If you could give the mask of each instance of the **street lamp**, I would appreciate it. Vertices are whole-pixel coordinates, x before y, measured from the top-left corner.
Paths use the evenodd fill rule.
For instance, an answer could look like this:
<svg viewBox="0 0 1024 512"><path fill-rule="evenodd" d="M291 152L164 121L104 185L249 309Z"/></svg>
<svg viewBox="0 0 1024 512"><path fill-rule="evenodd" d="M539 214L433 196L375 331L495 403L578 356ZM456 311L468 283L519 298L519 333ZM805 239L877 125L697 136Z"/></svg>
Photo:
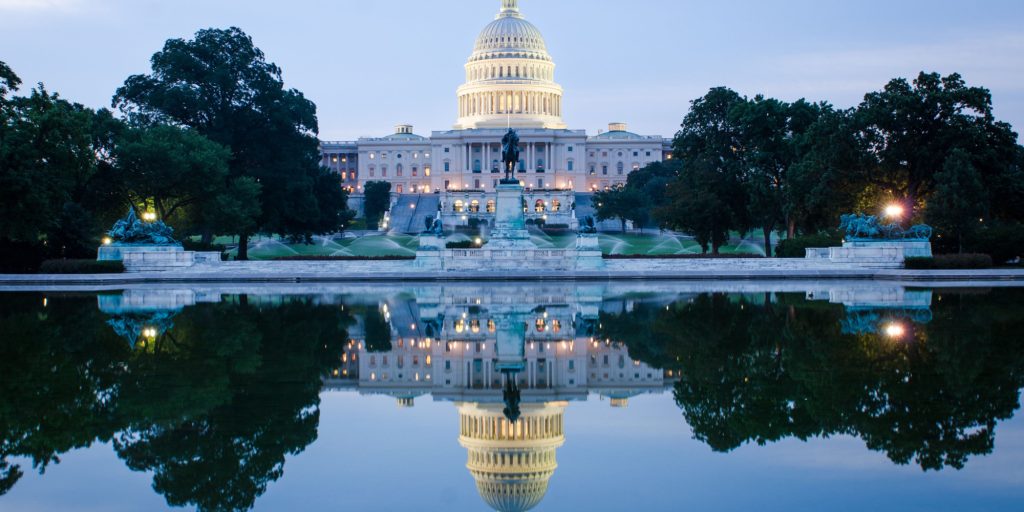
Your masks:
<svg viewBox="0 0 1024 512"><path fill-rule="evenodd" d="M153 222L157 220L157 216L155 213L151 212L145 212L142 216L144 221L149 222Z"/></svg>

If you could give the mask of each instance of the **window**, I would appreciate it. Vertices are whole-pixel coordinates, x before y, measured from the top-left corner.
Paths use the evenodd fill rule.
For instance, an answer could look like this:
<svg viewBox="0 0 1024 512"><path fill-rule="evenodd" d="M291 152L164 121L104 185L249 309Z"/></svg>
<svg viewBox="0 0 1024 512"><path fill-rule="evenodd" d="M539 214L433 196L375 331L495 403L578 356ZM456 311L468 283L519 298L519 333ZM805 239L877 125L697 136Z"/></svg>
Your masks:
<svg viewBox="0 0 1024 512"><path fill-rule="evenodd" d="M371 177L375 177L375 168L372 166L370 166L369 169L369 176Z"/></svg>
<svg viewBox="0 0 1024 512"><path fill-rule="evenodd" d="M404 170L402 165L398 164L396 167L396 175L397 177L401 177L403 176L403 172Z"/></svg>
<svg viewBox="0 0 1024 512"><path fill-rule="evenodd" d="M418 168L415 166L413 166L411 170L411 176L414 177L418 177Z"/></svg>
<svg viewBox="0 0 1024 512"><path fill-rule="evenodd" d="M535 212L538 213L544 213L546 206L543 200L537 200L535 204Z"/></svg>
<svg viewBox="0 0 1024 512"><path fill-rule="evenodd" d="M623 175L624 171L624 165L622 162L618 162L617 165L617 174L619 175Z"/></svg>
<svg viewBox="0 0 1024 512"><path fill-rule="evenodd" d="M450 371L451 369L451 362L450 360L446 360L445 363L445 369L446 371Z"/></svg>
<svg viewBox="0 0 1024 512"><path fill-rule="evenodd" d="M574 371L575 369L575 361L573 360L569 360L568 365L569 372L570 371Z"/></svg>
<svg viewBox="0 0 1024 512"><path fill-rule="evenodd" d="M453 211L456 213L463 213L465 209L465 204L462 200L458 200L454 202Z"/></svg>
<svg viewBox="0 0 1024 512"><path fill-rule="evenodd" d="M444 189L447 190L450 188L450 180L445 180L444 183Z"/></svg>
<svg viewBox="0 0 1024 512"><path fill-rule="evenodd" d="M571 172L574 171L574 161L572 160L568 160L567 165L567 170Z"/></svg>
<svg viewBox="0 0 1024 512"><path fill-rule="evenodd" d="M551 211L555 212L559 212L561 208L561 204L559 200L558 201L557 199L552 201L551 206Z"/></svg>
<svg viewBox="0 0 1024 512"><path fill-rule="evenodd" d="M596 174L595 167L594 165L591 165L589 170L589 174L593 175Z"/></svg>
<svg viewBox="0 0 1024 512"><path fill-rule="evenodd" d="M496 211L496 202L493 200L489 200L486 205L486 212L489 213L495 213Z"/></svg>
<svg viewBox="0 0 1024 512"><path fill-rule="evenodd" d="M443 151L445 152L443 153L450 153L450 149L449 147L445 147Z"/></svg>
<svg viewBox="0 0 1024 512"><path fill-rule="evenodd" d="M632 170L634 171L638 171L640 168L640 164L635 162L634 162L632 166Z"/></svg>
<svg viewBox="0 0 1024 512"><path fill-rule="evenodd" d="M480 179L475 179L474 182L474 188L475 190L479 190L482 189L482 184Z"/></svg>
<svg viewBox="0 0 1024 512"><path fill-rule="evenodd" d="M383 177L388 177L387 166L382 166L381 169L381 176Z"/></svg>
<svg viewBox="0 0 1024 512"><path fill-rule="evenodd" d="M482 171L482 167L481 160L477 159L475 159L473 165L473 172L475 173L479 173Z"/></svg>
<svg viewBox="0 0 1024 512"><path fill-rule="evenodd" d="M573 145L569 145L568 148L568 152L572 152L574 151L574 147Z"/></svg>
<svg viewBox="0 0 1024 512"><path fill-rule="evenodd" d="M403 194L403 185L399 184L397 187L396 192L399 194Z"/></svg>
<svg viewBox="0 0 1024 512"><path fill-rule="evenodd" d="M402 158L402 154L400 153L398 153L396 157L397 159L401 159Z"/></svg>
<svg viewBox="0 0 1024 512"><path fill-rule="evenodd" d="M541 158L537 160L537 164L536 168L537 172L543 172L545 167L545 162L543 158Z"/></svg>
<svg viewBox="0 0 1024 512"><path fill-rule="evenodd" d="M540 189L544 189L545 186L543 178L538 178L537 181L537 187Z"/></svg>
<svg viewBox="0 0 1024 512"><path fill-rule="evenodd" d="M647 151L646 154L647 157L650 157L651 156L651 152L649 151Z"/></svg>
<svg viewBox="0 0 1024 512"><path fill-rule="evenodd" d="M431 176L431 169L429 166L424 168L424 176L429 177Z"/></svg>
<svg viewBox="0 0 1024 512"><path fill-rule="evenodd" d="M602 168L602 174L604 175L608 175L608 167L607 165L603 165Z"/></svg>
<svg viewBox="0 0 1024 512"><path fill-rule="evenodd" d="M633 154L634 158L635 157L639 156L639 152L638 151L634 151Z"/></svg>
<svg viewBox="0 0 1024 512"><path fill-rule="evenodd" d="M450 162L446 162L448 161L444 162L444 172L450 172Z"/></svg>
<svg viewBox="0 0 1024 512"><path fill-rule="evenodd" d="M491 169L492 173L496 173L500 172L500 165L499 161L495 159L495 160L492 161L491 165Z"/></svg>

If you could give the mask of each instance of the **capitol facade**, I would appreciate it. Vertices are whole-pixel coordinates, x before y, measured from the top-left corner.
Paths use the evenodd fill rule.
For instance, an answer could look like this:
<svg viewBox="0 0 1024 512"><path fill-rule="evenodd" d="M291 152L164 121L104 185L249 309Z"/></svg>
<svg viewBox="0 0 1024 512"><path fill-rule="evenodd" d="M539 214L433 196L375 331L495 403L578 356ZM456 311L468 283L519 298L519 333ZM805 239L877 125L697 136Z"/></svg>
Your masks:
<svg viewBox="0 0 1024 512"><path fill-rule="evenodd" d="M392 135L349 142L321 142L322 164L342 174L344 187L359 195L369 181L388 181L395 195L441 195L441 206L454 211L456 199L448 194L461 194L465 210L474 202L485 205L503 175L500 169L501 152L500 141L509 126L519 131L521 156L516 175L528 190L562 194L585 193L607 189L626 182L628 174L651 163L671 158L671 141L660 136L643 136L628 131L626 123L609 123L608 130L589 137L585 130L568 129L563 120L563 89L556 81L556 65L539 30L525 19L516 0L501 0L501 7L495 19L480 32L465 68L465 83L457 89L456 120L452 130L432 132L429 137L415 134L412 125L398 125Z"/></svg>

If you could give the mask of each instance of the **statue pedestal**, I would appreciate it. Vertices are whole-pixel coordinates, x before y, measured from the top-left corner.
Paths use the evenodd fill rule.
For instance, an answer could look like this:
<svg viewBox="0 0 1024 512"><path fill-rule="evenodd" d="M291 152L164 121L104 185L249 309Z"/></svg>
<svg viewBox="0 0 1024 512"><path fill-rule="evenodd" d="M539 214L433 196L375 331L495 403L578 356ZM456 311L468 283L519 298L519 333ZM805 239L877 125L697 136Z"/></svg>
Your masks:
<svg viewBox="0 0 1024 512"><path fill-rule="evenodd" d="M510 249L515 248L530 249L536 246L530 241L530 236L525 224L525 215L523 201L524 189L518 182L514 183L502 183L496 189L496 201L495 224L490 233L490 238L486 248Z"/></svg>
<svg viewBox="0 0 1024 512"><path fill-rule="evenodd" d="M102 245L98 250L97 261L124 261L125 255L133 253L179 253L184 252L183 247L176 245Z"/></svg>

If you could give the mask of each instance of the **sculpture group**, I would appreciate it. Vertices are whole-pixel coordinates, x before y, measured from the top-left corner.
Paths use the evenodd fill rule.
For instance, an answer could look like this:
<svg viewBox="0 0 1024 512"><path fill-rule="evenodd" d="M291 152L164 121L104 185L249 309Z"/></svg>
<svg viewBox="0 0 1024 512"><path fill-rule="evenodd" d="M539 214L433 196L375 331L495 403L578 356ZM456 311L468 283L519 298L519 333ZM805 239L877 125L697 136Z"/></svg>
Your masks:
<svg viewBox="0 0 1024 512"><path fill-rule="evenodd" d="M877 216L867 215L850 214L841 216L840 229L845 230L845 237L847 241L892 241L896 240L917 241L929 241L933 234L933 228L927 225L916 225L906 229L902 228L898 223L882 224Z"/></svg>
<svg viewBox="0 0 1024 512"><path fill-rule="evenodd" d="M177 245L178 243L173 237L173 229L168 226L161 221L146 222L138 218L134 208L130 208L126 216L114 224L108 235L116 245L151 245L162 246Z"/></svg>

